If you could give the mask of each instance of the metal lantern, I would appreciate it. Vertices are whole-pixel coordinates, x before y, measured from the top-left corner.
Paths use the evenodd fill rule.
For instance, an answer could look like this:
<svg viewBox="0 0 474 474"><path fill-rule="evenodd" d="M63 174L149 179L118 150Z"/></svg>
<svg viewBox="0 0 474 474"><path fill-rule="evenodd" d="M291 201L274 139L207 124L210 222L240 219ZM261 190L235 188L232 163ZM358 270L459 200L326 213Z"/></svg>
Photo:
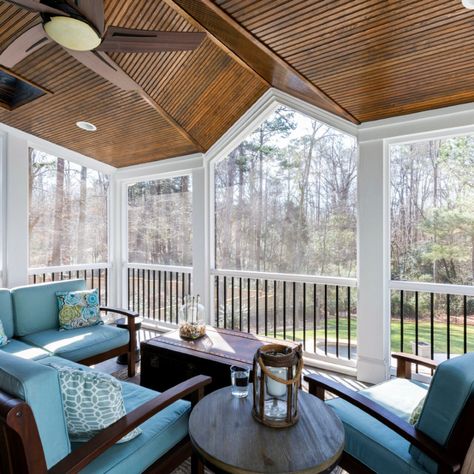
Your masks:
<svg viewBox="0 0 474 474"><path fill-rule="evenodd" d="M297 404L298 392L301 382L301 374L303 366L302 349L301 345L291 347L286 345L276 344L268 344L259 348L254 356L253 369L254 374L253 393L253 408L252 413L255 419L265 425L277 428L284 428L294 425L298 420L298 408Z"/></svg>

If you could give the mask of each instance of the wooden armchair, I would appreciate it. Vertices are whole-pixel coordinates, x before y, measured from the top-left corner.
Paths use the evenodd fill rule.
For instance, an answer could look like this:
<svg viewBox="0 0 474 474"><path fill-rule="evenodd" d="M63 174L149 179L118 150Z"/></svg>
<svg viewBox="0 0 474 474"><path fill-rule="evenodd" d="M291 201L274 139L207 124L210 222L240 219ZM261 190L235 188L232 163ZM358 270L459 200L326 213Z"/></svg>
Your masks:
<svg viewBox="0 0 474 474"><path fill-rule="evenodd" d="M187 421L184 417L186 402L178 401L190 396L194 405L204 394L204 387L211 382L211 378L200 374L152 398L151 390L129 384L131 390L136 390L138 399L149 398L141 404L87 442L83 443L71 452L67 448L68 444L59 428L65 429L61 411L58 381L53 369L35 362L16 360L15 356L3 355L0 370L4 375L4 385L13 387L24 386L31 399L31 404L0 388L0 470L1 474L43 474L47 473L61 474L78 473L84 469L88 472L130 472L130 463L135 466L143 460L144 454L148 453L146 473L169 474L193 453L189 436L181 437L187 431ZM114 444L140 424L149 435L141 434L134 440L119 444ZM159 426L170 448L162 455L159 451L164 443L149 436L156 435ZM200 473L203 465L193 456L193 472ZM169 411L160 418L150 419L168 407ZM174 414L178 410L175 403L180 404L180 419ZM109 449L114 450L113 455L103 459ZM142 424L148 420L153 426L147 428ZM35 391L45 391L38 396ZM51 400L48 404L44 404L45 399ZM113 468L109 466L112 456ZM103 471L98 466L106 465ZM95 465L86 468L95 461ZM9 380L14 380L13 386Z"/></svg>
<svg viewBox="0 0 474 474"><path fill-rule="evenodd" d="M346 444L341 466L350 473L365 473L378 472L399 474L416 472L425 473L453 473L460 472L474 433L474 353L464 355L439 364L434 361L410 354L394 353L393 357L397 360L397 378L364 390L357 392L323 376L313 375L305 376L310 392L324 400L326 390L340 398L327 401L343 421L346 433ZM411 380L411 368L414 363L436 370L430 387ZM418 422L414 425L408 422L411 412L407 407L415 408L424 396L425 400ZM410 395L415 399L411 404Z"/></svg>

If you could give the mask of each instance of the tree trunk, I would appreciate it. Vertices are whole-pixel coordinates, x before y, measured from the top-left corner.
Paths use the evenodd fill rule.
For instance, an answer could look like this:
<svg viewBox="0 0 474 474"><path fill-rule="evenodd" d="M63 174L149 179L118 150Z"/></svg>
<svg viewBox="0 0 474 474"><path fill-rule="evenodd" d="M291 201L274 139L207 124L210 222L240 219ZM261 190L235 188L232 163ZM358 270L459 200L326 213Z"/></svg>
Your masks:
<svg viewBox="0 0 474 474"><path fill-rule="evenodd" d="M80 189L79 210L78 233L77 249L77 253L78 261L84 261L85 247L85 239L86 235L85 228L86 215L87 201L87 167L81 167L80 180Z"/></svg>
<svg viewBox="0 0 474 474"><path fill-rule="evenodd" d="M64 190L64 161L61 157L57 159L56 174L55 208L54 212L53 235L53 241L51 257L49 262L49 266L58 266L62 264L61 246L63 223Z"/></svg>

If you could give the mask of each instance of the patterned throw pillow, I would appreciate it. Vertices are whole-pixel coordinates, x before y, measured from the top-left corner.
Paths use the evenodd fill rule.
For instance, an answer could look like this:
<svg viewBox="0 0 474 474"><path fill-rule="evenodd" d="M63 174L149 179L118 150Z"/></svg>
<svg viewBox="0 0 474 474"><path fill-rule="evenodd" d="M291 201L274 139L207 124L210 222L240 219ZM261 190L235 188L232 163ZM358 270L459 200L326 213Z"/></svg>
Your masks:
<svg viewBox="0 0 474 474"><path fill-rule="evenodd" d="M414 409L409 419L409 423L413 425L416 425L420 417L426 397L423 397Z"/></svg>
<svg viewBox="0 0 474 474"><path fill-rule="evenodd" d="M1 320L0 321L0 347L6 345L9 341L4 330L3 324Z"/></svg>
<svg viewBox="0 0 474 474"><path fill-rule="evenodd" d="M68 292L56 292L59 311L59 322L60 330L66 330L103 324L100 314L99 305L99 300L98 289L93 290Z"/></svg>
<svg viewBox="0 0 474 474"><path fill-rule="evenodd" d="M86 442L104 429L125 415L126 413L122 395L122 389L119 381L113 377L107 374L53 364L48 364L58 371L68 432L72 442ZM129 441L142 433L141 428L136 428L122 438L118 443Z"/></svg>

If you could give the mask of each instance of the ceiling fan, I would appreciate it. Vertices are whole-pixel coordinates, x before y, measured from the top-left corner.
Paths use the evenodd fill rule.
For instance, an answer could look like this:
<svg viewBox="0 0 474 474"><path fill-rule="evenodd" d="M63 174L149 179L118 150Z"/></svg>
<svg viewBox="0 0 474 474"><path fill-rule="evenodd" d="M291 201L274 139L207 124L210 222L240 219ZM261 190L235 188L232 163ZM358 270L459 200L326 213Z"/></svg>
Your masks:
<svg viewBox="0 0 474 474"><path fill-rule="evenodd" d="M23 59L49 42L54 41L67 50L68 53L95 72L124 90L134 90L138 85L112 61L106 52L147 53L177 51L190 51L196 49L204 39L205 33L191 32L152 31L111 26L104 30L104 9L103 0L7 0L9 3L40 14L43 22L30 28L10 44L0 55L0 64L8 68L12 68Z"/></svg>

